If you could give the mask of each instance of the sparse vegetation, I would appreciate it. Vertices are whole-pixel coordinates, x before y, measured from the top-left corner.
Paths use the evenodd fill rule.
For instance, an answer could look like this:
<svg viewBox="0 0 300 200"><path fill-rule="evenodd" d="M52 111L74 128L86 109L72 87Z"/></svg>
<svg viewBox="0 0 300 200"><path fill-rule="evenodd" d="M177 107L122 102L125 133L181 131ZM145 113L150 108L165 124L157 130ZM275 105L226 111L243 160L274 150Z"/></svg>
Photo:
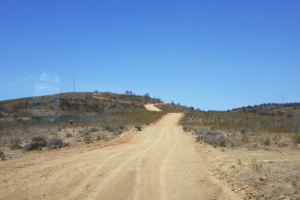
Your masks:
<svg viewBox="0 0 300 200"><path fill-rule="evenodd" d="M300 105L300 103L287 103L283 104L271 103L267 103L269 104L264 104L252 106L243 107L230 110L226 111L228 112L241 113L253 113L261 115L270 116L281 116L294 117L292 116L299 117L300 115L300 110L298 109Z"/></svg>
<svg viewBox="0 0 300 200"><path fill-rule="evenodd" d="M198 129L204 129L207 131L212 127L220 132L226 132L225 137L227 139L226 146L235 147L245 145L253 145L260 144L263 146L269 146L273 144L282 147L287 146L286 141L282 141L281 134L289 138L295 145L300 143L298 138L300 134L300 122L299 117L272 116L268 116L251 113L218 112L210 111L208 112L196 111L185 112L185 116L181 119L180 123L183 127L184 131L192 131L193 133ZM273 138L274 143L272 143L271 138ZM242 134L235 134L239 132Z"/></svg>
<svg viewBox="0 0 300 200"><path fill-rule="evenodd" d="M205 112L193 111L191 112L187 112L180 122L182 126L200 126L198 125L207 126L214 126L218 129L223 130L223 129L228 130L240 131L245 130L253 132L269 132L282 133L291 132L289 133L296 132L300 132L300 123L299 118L288 118L272 116L263 116L255 114L249 113L243 113L221 112Z"/></svg>
<svg viewBox="0 0 300 200"><path fill-rule="evenodd" d="M82 136L101 130L105 127L111 132L118 132L128 125L132 127L142 124L149 124L155 121L165 114L164 112L154 112L148 111L143 107L144 103L159 103L162 101L158 98L151 98L149 94L146 102L144 96L137 96L129 92L128 95L121 95L109 93L68 93L53 95L3 101L0 103L1 107L0 112L1 116L6 116L0 122L0 146L11 145L16 143L11 140L17 138L22 142L26 142L35 136L40 136L42 131L44 136L49 133L57 136L56 132L60 132L69 127L83 126L87 129L82 132ZM45 146L45 142L39 140L35 140L41 143ZM70 133L66 133L66 137L71 137ZM93 97L102 97L99 99Z"/></svg>

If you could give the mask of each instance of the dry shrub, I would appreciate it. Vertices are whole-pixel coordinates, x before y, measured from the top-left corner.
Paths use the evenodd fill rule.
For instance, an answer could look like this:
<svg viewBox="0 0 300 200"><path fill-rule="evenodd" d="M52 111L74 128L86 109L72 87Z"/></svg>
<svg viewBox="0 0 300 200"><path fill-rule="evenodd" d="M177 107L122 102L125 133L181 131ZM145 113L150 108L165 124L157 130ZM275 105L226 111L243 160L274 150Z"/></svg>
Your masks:
<svg viewBox="0 0 300 200"><path fill-rule="evenodd" d="M42 148L42 144L36 141L35 141L31 142L31 143L24 146L23 151L28 151L37 150L41 150Z"/></svg>
<svg viewBox="0 0 300 200"><path fill-rule="evenodd" d="M298 133L294 133L293 137L292 135L292 140L295 145L299 144L300 142L300 134Z"/></svg>
<svg viewBox="0 0 300 200"><path fill-rule="evenodd" d="M264 145L269 146L271 145L271 142L270 137L266 137L264 141Z"/></svg>
<svg viewBox="0 0 300 200"><path fill-rule="evenodd" d="M51 150L61 148L63 147L63 141L61 139L57 138L53 138L49 141L48 145L48 149Z"/></svg>
<svg viewBox="0 0 300 200"><path fill-rule="evenodd" d="M255 159L254 158L251 162L251 167L252 165L253 170L258 171L262 171L263 166L262 168L262 162L259 162Z"/></svg>
<svg viewBox="0 0 300 200"><path fill-rule="evenodd" d="M18 144L14 144L10 146L10 150L15 150L24 148L20 145Z"/></svg>
<svg viewBox="0 0 300 200"><path fill-rule="evenodd" d="M45 137L43 136L35 136L32 138L32 142L38 142L44 147L48 146L47 145L47 141Z"/></svg>
<svg viewBox="0 0 300 200"><path fill-rule="evenodd" d="M93 142L93 139L90 137L85 137L84 140L85 144L89 144Z"/></svg>
<svg viewBox="0 0 300 200"><path fill-rule="evenodd" d="M2 161L3 159L4 161L5 157L4 153L2 149L0 149L0 157Z"/></svg>

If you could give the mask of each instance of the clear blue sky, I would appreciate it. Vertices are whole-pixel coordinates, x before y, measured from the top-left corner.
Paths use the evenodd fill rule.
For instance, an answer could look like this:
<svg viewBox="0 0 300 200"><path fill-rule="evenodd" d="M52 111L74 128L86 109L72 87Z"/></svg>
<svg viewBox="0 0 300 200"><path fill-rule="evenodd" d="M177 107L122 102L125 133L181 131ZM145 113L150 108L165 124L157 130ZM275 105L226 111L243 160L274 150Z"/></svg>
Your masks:
<svg viewBox="0 0 300 200"><path fill-rule="evenodd" d="M70 0L35 0L21 1L9 0L0 0L0 100L11 99L60 92L73 92L73 77L76 77L76 91L86 92L96 90L123 93L128 89L139 95L147 93L152 97L159 97L166 102L173 102L205 110L223 110L264 103L280 103L284 94L284 102L300 102L300 0L251 0L175 1L152 1L142 0L138 1Z"/></svg>

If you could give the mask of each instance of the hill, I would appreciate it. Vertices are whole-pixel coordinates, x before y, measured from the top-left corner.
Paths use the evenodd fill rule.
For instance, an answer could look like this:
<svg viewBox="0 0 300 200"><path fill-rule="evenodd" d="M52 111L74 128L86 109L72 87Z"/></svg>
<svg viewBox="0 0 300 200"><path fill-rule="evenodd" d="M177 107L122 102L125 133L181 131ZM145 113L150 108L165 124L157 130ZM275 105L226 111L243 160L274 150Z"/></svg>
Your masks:
<svg viewBox="0 0 300 200"><path fill-rule="evenodd" d="M113 132L119 132L127 126L132 127L139 126L143 124L150 124L165 114L164 112L150 112L144 108L144 103L161 103L161 100L152 98L148 95L141 96L135 95L128 95L109 93L93 93L88 92L84 93L66 93L36 97L31 97L4 101L0 101L0 145L12 144L16 138L22 138L22 141L29 140L32 136L41 134L45 135L50 132L55 134L57 127L77 126L94 128L106 130ZM49 131L44 131L47 129L52 129Z"/></svg>
<svg viewBox="0 0 300 200"><path fill-rule="evenodd" d="M273 116L285 116L289 117L296 116L300 117L300 103L289 103L281 104L271 103L267 103L269 104L264 104L251 106L243 107L230 110L229 111L229 112L240 113L255 113L260 115Z"/></svg>

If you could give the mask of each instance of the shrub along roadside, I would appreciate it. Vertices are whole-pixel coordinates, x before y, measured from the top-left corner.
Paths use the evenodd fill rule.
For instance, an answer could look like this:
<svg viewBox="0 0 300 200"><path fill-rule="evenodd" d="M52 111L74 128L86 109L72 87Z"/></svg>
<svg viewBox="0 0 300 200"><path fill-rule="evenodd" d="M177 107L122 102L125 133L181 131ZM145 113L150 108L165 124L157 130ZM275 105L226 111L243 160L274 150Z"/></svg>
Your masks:
<svg viewBox="0 0 300 200"><path fill-rule="evenodd" d="M35 141L41 144L41 146L46 147L47 145L47 141L45 137L43 136L35 136L32 138L32 142L36 142Z"/></svg>
<svg viewBox="0 0 300 200"><path fill-rule="evenodd" d="M10 146L10 150L13 150L22 149L24 148L20 145L18 144L14 144Z"/></svg>
<svg viewBox="0 0 300 200"><path fill-rule="evenodd" d="M221 112L215 112L211 111L207 112L197 111L190 111L192 112L187 112L180 122L181 126L213 126L217 129L224 129L237 131L246 130L245 132L254 131L264 132L291 133L296 132L300 132L300 122L299 118L289 118L277 116L264 116L256 114L250 113L243 113Z"/></svg>
<svg viewBox="0 0 300 200"><path fill-rule="evenodd" d="M41 150L42 148L42 144L36 141L34 141L24 146L23 151L28 151L37 150Z"/></svg>
<svg viewBox="0 0 300 200"><path fill-rule="evenodd" d="M61 139L57 138L54 138L50 139L50 140L48 144L48 149L51 150L61 148L63 147L63 141Z"/></svg>
<svg viewBox="0 0 300 200"><path fill-rule="evenodd" d="M5 157L4 153L2 149L0 149L0 159L3 160L5 159Z"/></svg>
<svg viewBox="0 0 300 200"><path fill-rule="evenodd" d="M202 141L209 144L213 145L214 147L218 146L225 147L226 145L226 137L221 133L213 131L210 131L205 134L200 134L196 136L196 141L198 142Z"/></svg>

